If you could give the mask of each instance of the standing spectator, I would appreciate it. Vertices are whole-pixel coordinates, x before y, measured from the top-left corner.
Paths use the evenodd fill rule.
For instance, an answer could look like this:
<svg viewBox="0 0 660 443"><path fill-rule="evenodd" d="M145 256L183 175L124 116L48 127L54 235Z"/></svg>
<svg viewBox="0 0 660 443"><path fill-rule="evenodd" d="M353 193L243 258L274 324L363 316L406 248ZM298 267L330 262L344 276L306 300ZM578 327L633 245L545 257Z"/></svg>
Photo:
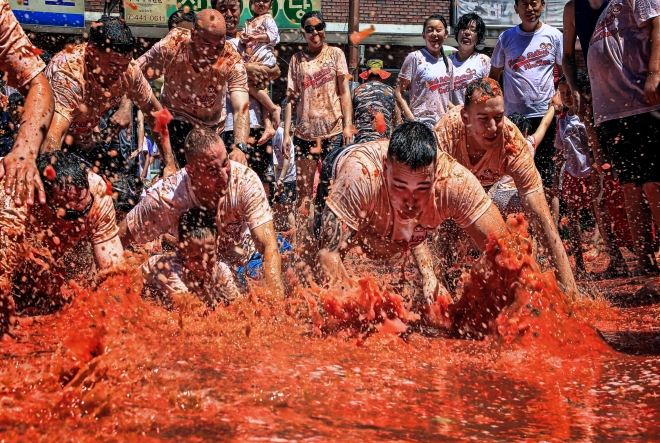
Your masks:
<svg viewBox="0 0 660 443"><path fill-rule="evenodd" d="M454 73L453 88L451 92L451 103L454 105L459 105L464 103L465 91L467 87L474 79L479 78L488 77L491 65L490 57L476 52L476 46L484 41L486 29L485 24L480 16L475 13L469 13L460 17L459 21L454 30L455 37L458 44L458 51L450 55L449 58L454 68Z"/></svg>
<svg viewBox="0 0 660 443"><path fill-rule="evenodd" d="M635 244L639 273L644 275L657 274L658 270L644 215L644 198L649 203L656 225L660 226L660 155L657 145L660 135L660 119L655 111L660 110L660 0L611 0L602 13L591 37L588 55L588 68L592 85L595 124L601 127L603 143L612 159L612 164L624 189L627 216Z"/></svg>
<svg viewBox="0 0 660 443"><path fill-rule="evenodd" d="M196 14L193 29L175 28L136 61L149 81L154 80L164 73L165 79L160 100L163 106L172 113L173 119L168 126L173 153L180 167L185 165L185 138L194 127L202 127L221 132L226 121L226 96L230 97L234 118L234 133L236 143L229 154L230 159L246 164L247 142L249 129L247 112L248 94L246 71L241 58L231 45L226 45L226 31L223 16L215 10L205 9ZM158 144L166 161L167 153L163 144Z"/></svg>
<svg viewBox="0 0 660 443"><path fill-rule="evenodd" d="M383 65L382 60L375 59L366 62L368 69L359 76L367 81L353 90L353 99L354 123L357 133L354 143L362 143L370 141L376 141L383 138L389 139L392 127L392 120L395 109L395 103L394 90L381 81L390 77L390 73L382 69Z"/></svg>
<svg viewBox="0 0 660 443"><path fill-rule="evenodd" d="M309 204L312 198L314 177L318 164L333 147L351 143L353 138L352 127L352 119L353 113L348 78L348 70L345 56L341 49L328 46L325 42L325 32L326 24L321 13L317 11L310 11L302 17L301 24L308 47L293 56L289 65L287 99L284 132L284 146L289 146L294 103L296 107L297 119L293 140L296 151L300 202L303 208ZM310 213L306 208L302 212Z"/></svg>
<svg viewBox="0 0 660 443"><path fill-rule="evenodd" d="M450 107L449 93L451 89L453 77L453 66L445 54L442 46L448 35L446 19L440 14L431 14L424 23L422 36L426 43L425 48L408 54L404 62L399 75L395 96L404 118L408 120L417 120L428 125L432 129ZM404 92L410 88L410 107L404 97Z"/></svg>
<svg viewBox="0 0 660 443"><path fill-rule="evenodd" d="M275 228L281 231L287 231L295 228L295 210L294 206L298 196L296 174L295 152L294 143L290 142L288 148L283 144L284 140L284 129L280 126L272 140L273 154L274 158L277 162L275 172L277 179L275 184L275 188L271 194L270 202L273 209L274 215ZM288 158L284 152L288 150L289 153Z"/></svg>
<svg viewBox="0 0 660 443"><path fill-rule="evenodd" d="M523 23L501 34L494 49L490 77L499 82L503 69L505 74L503 83L506 115L510 115L516 112L526 116L532 124L531 132L535 132L547 110L550 102L555 95L554 80L555 66L561 76L562 72L562 35L559 30L540 21L540 17L546 6L545 0L515 0L515 9ZM554 158L555 150L552 137L547 137L537 148L535 163L541 175L544 187L549 188L553 186ZM554 134L557 126L553 123L549 129L549 133Z"/></svg>

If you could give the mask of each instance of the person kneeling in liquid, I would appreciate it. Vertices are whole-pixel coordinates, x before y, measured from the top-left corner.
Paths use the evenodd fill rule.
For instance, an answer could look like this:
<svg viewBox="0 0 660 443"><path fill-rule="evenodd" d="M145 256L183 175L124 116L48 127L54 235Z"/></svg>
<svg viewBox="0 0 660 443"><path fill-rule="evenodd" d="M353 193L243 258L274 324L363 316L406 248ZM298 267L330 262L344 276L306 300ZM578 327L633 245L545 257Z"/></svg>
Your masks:
<svg viewBox="0 0 660 443"><path fill-rule="evenodd" d="M323 276L332 284L338 282L349 288L354 284L342 262L350 247L359 246L370 259L386 259L410 250L421 273L425 302L431 304L439 296L450 302L449 293L438 282L433 269L432 258L427 248L426 239L442 222L450 217L472 237L481 249L485 249L489 236L507 236L507 229L500 213L493 204L476 177L447 154L438 150L433 132L423 123L408 121L395 128L390 141L382 140L354 145L345 149L335 161L333 184L326 200L321 222L319 251L317 257Z"/></svg>
<svg viewBox="0 0 660 443"><path fill-rule="evenodd" d="M152 256L142 265L141 269L144 280L143 294L145 298L157 300L167 308L173 308L173 295L191 293L199 297L207 307L213 309L221 303L226 305L241 294L234 283L230 269L226 263L216 260L216 245L218 232L213 214L200 208L195 208L187 211L180 217L178 229L179 236L176 253Z"/></svg>

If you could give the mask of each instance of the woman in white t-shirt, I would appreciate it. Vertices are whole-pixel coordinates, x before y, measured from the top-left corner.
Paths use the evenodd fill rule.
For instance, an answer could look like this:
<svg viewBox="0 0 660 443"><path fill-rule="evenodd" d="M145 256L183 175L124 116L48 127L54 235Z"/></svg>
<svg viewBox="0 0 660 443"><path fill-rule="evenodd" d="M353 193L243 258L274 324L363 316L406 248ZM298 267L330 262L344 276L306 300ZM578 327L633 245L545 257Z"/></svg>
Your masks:
<svg viewBox="0 0 660 443"><path fill-rule="evenodd" d="M454 105L460 105L464 103L464 98L467 87L474 79L488 77L491 65L489 56L476 52L476 46L484 41L486 29L485 24L481 17L475 13L469 13L461 16L454 30L454 32L458 45L458 51L450 55L449 58L453 66L453 88L451 92L451 103Z"/></svg>
<svg viewBox="0 0 660 443"><path fill-rule="evenodd" d="M395 95L397 103L402 111L404 118L408 120L417 120L433 127L447 111L450 107L449 95L452 87L453 75L453 68L451 62L445 54L442 46L448 35L446 19L440 14L432 14L425 21L422 35L426 43L425 48L408 54L399 74ZM404 92L410 88L410 105L405 101Z"/></svg>

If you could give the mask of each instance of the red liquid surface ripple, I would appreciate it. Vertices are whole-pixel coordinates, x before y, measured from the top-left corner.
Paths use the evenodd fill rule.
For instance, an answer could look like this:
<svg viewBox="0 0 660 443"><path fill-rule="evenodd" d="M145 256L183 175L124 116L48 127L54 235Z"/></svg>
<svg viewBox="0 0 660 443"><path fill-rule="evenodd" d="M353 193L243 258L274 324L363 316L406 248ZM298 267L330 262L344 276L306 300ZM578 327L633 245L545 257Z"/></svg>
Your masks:
<svg viewBox="0 0 660 443"><path fill-rule="evenodd" d="M409 265L402 267L403 278L354 256L347 260L352 274L362 276L354 291L294 287L294 295L284 302L263 301L259 285L252 287L250 296L209 314L192 295L177 298L178 311L167 311L142 300L138 265L144 256L132 256L126 268L114 272L93 290L73 283L65 294L72 302L62 310L49 316L22 318L14 339L3 339L0 372L0 439L7 441L246 441L250 439L277 441L423 441L438 439L582 441L649 441L659 434L660 378L658 307L616 309L601 300L573 306L558 290L553 278L541 272L530 258L523 219L509 221L521 234L490 242L486 255L491 261L478 260L459 302L448 307L439 303L419 314L404 301L418 277ZM616 299L637 289L641 281L628 279L589 284L587 290ZM411 332L419 322L435 325L442 335L438 339ZM592 326L607 332L630 353L620 353L608 347ZM588 267L603 269L603 257L587 258ZM452 338L470 335L477 338L482 340Z"/></svg>

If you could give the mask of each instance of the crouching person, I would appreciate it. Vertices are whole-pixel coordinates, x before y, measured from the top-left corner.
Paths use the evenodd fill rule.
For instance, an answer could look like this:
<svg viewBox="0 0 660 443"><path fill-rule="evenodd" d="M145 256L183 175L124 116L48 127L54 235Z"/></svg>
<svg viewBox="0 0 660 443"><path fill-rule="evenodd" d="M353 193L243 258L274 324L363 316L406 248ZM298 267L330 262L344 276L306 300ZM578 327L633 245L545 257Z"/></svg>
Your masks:
<svg viewBox="0 0 660 443"><path fill-rule="evenodd" d="M38 313L48 312L62 304L60 290L65 278L64 268L60 264L60 259L64 253L85 239L91 243L98 269L103 271L123 261L123 249L119 239L113 203L107 184L100 176L85 169L79 157L72 153L58 151L40 155L37 160L37 168L44 185L46 205L17 206L12 197L5 193L4 182L0 187L0 334L8 331L15 311L35 308Z"/></svg>
<svg viewBox="0 0 660 443"><path fill-rule="evenodd" d="M152 256L141 268L144 281L143 294L146 298L157 300L166 308L173 308L173 295L190 293L199 297L207 307L213 309L221 303L226 305L241 294L234 283L231 271L228 265L216 259L216 247L218 232L213 214L198 207L187 211L179 218L177 251L173 254Z"/></svg>

